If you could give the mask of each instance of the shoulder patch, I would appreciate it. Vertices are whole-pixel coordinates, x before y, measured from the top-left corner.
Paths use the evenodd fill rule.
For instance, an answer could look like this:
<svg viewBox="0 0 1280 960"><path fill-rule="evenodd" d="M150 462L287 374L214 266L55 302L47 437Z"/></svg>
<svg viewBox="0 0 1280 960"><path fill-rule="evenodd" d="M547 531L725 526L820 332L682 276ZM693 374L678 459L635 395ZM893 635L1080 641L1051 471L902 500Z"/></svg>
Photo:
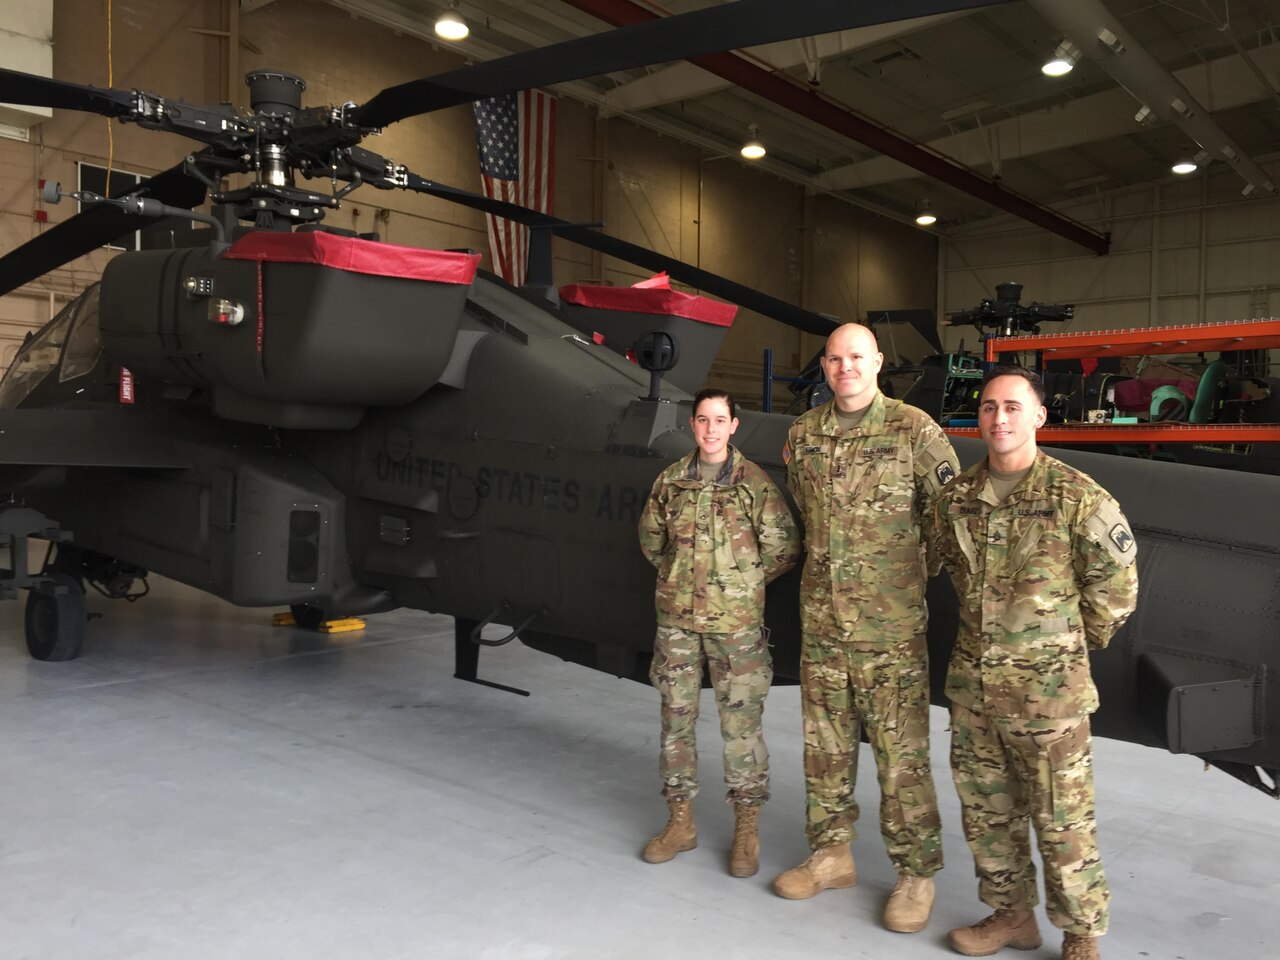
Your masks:
<svg viewBox="0 0 1280 960"><path fill-rule="evenodd" d="M1124 525L1118 523L1111 528L1109 535L1111 540L1121 552L1126 552L1133 548L1134 541L1132 535Z"/></svg>
<svg viewBox="0 0 1280 960"><path fill-rule="evenodd" d="M782 450L782 460L784 465L788 465L792 458L792 450L789 438L784 443Z"/></svg>
<svg viewBox="0 0 1280 960"><path fill-rule="evenodd" d="M1090 538L1107 550L1114 561L1122 567L1132 564L1136 558L1136 541L1122 512L1113 497L1106 496L1096 509L1085 522L1085 531Z"/></svg>
<svg viewBox="0 0 1280 960"><path fill-rule="evenodd" d="M939 431L935 435L922 437L925 442L916 444L913 453L916 475L925 479L930 484L936 483L938 491L957 476L953 450L944 435Z"/></svg>

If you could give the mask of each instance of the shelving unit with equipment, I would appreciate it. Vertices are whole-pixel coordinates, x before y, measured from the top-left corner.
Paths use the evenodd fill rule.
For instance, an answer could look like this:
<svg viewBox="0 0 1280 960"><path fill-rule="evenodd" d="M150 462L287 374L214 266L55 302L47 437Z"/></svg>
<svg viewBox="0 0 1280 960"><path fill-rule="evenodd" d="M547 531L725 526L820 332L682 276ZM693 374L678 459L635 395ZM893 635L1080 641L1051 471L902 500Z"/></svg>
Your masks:
<svg viewBox="0 0 1280 960"><path fill-rule="evenodd" d="M1060 360L1242 350L1267 350L1280 348L1280 319L1273 319L1051 334L1038 334L986 339L986 362L995 363L1001 354L1035 351L1039 368L1045 360ZM1116 424L1049 425L1037 431L1037 440L1046 443L1189 443L1212 444L1247 443L1280 443L1280 424L1230 424L1140 423ZM977 427L947 427L949 435L978 437Z"/></svg>

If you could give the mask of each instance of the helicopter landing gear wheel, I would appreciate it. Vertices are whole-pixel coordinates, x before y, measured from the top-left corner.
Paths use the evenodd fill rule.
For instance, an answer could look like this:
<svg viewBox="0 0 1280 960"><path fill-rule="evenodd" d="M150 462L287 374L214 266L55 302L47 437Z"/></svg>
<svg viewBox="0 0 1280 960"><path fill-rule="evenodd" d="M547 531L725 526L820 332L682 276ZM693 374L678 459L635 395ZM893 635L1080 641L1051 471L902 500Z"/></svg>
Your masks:
<svg viewBox="0 0 1280 960"><path fill-rule="evenodd" d="M292 604L289 609L297 626L303 629L317 631L326 620L325 614L318 608L308 604Z"/></svg>
<svg viewBox="0 0 1280 960"><path fill-rule="evenodd" d="M43 661L64 661L74 659L80 654L84 639L87 616L84 592L77 579L59 570L48 573L49 582L43 590L38 586L29 590L25 613L25 631L28 650L33 659ZM51 588L64 588L59 594Z"/></svg>

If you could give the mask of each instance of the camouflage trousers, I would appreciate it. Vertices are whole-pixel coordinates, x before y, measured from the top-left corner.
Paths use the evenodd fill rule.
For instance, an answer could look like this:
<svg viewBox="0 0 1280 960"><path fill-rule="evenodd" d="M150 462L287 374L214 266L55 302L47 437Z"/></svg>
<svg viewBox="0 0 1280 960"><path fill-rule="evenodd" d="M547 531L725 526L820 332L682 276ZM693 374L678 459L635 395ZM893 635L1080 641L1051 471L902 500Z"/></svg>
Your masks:
<svg viewBox="0 0 1280 960"><path fill-rule="evenodd" d="M953 704L951 758L953 777L960 800L964 832L974 857L981 901L994 909L1037 905L1036 872L1029 842L1029 825L1034 825L1045 873L1046 909L1052 924L1070 933L1095 937L1107 932L1109 893L1097 844L1089 718L1031 720L987 716Z"/></svg>
<svg viewBox="0 0 1280 960"><path fill-rule="evenodd" d="M697 634L677 628L658 626L649 678L661 696L661 742L659 768L667 800L689 800L698 793L696 733L704 661L708 668L719 713L723 742L723 762L729 802L759 805L769 798L768 752L762 734L761 722L764 704L773 677L772 658L761 626L730 634Z"/></svg>
<svg viewBox="0 0 1280 960"><path fill-rule="evenodd" d="M881 831L888 855L899 872L930 877L942 867L941 826L929 759L927 650L923 636L904 643L860 643L824 635L804 633L801 658L801 674L808 840L812 849L848 842L856 836L854 825L860 813L855 797L858 749L863 729L873 752L881 791L880 815Z"/></svg>

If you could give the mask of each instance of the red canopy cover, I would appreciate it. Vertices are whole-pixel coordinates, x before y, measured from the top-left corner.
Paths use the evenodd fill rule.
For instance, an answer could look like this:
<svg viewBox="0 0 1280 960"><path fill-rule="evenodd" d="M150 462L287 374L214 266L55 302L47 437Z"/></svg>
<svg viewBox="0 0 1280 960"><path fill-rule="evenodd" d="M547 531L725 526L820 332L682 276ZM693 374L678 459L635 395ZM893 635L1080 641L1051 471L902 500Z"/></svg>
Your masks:
<svg viewBox="0 0 1280 960"><path fill-rule="evenodd" d="M261 231L248 234L236 241L222 256L229 258L274 262L309 263L358 273L455 284L471 284L478 266L481 255L414 248L319 232L290 233Z"/></svg>
<svg viewBox="0 0 1280 960"><path fill-rule="evenodd" d="M561 287L559 292L563 301L590 308L627 312L678 316L718 326L731 326L738 306L668 289L654 288L616 287L573 284Z"/></svg>

